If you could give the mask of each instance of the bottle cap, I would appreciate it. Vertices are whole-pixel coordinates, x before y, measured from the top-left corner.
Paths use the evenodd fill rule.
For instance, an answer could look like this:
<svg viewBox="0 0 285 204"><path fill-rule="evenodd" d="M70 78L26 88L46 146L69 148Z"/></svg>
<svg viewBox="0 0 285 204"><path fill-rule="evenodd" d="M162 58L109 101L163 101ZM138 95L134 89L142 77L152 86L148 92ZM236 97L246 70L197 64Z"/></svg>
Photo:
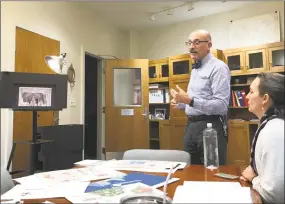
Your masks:
<svg viewBox="0 0 285 204"><path fill-rule="evenodd" d="M212 128L212 123L207 123L207 128Z"/></svg>

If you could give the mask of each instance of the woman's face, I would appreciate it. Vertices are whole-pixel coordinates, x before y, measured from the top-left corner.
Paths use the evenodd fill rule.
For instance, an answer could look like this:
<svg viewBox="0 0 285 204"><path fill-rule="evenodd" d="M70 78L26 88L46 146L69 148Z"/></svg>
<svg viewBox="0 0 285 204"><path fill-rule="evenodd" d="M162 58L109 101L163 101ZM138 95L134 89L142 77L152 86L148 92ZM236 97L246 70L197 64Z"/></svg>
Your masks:
<svg viewBox="0 0 285 204"><path fill-rule="evenodd" d="M246 97L246 98L248 101L248 110L256 115L261 117L263 115L263 111L262 109L264 101L264 96L260 96L258 86L259 88L260 79L258 78L256 78L252 83L250 86L250 88L249 92Z"/></svg>

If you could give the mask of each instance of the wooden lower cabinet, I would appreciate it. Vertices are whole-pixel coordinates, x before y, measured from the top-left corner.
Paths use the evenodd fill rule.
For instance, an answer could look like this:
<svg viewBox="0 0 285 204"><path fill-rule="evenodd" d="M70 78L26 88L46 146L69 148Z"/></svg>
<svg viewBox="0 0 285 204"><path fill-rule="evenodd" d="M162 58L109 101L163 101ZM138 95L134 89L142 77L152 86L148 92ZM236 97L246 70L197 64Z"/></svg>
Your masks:
<svg viewBox="0 0 285 204"><path fill-rule="evenodd" d="M227 158L227 164L248 165L249 165L250 151L250 139L248 125L246 122L242 121L229 121L228 124L228 137Z"/></svg>
<svg viewBox="0 0 285 204"><path fill-rule="evenodd" d="M166 120L162 121L159 121L159 137L160 145L160 149L171 149L171 125L170 120Z"/></svg>
<svg viewBox="0 0 285 204"><path fill-rule="evenodd" d="M183 150L184 148L184 134L187 120L170 120L168 121L160 121L159 124L159 131L160 145L160 149L168 149Z"/></svg>

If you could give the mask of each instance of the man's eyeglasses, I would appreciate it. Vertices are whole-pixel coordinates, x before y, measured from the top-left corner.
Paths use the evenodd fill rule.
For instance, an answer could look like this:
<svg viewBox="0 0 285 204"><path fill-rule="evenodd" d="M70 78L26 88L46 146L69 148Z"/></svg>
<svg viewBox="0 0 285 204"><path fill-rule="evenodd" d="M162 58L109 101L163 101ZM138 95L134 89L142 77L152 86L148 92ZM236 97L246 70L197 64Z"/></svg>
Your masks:
<svg viewBox="0 0 285 204"><path fill-rule="evenodd" d="M186 47L187 46L191 46L192 42L194 46L195 45L198 45L202 42L210 42L208 41L194 40L196 41L191 42L193 41L189 41L185 42Z"/></svg>

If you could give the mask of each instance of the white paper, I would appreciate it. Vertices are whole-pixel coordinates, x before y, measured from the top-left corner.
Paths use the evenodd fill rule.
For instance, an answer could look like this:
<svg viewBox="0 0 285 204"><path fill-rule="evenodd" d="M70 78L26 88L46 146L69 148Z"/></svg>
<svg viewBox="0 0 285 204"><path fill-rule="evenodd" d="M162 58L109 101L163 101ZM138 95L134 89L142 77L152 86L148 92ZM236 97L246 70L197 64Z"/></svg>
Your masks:
<svg viewBox="0 0 285 204"><path fill-rule="evenodd" d="M104 160L81 160L83 161L79 161L73 164L77 165L86 166L90 166L102 164L106 161Z"/></svg>
<svg viewBox="0 0 285 204"><path fill-rule="evenodd" d="M87 182L75 181L73 182L66 182L58 183L54 185L48 186L44 188L37 188L39 189L34 188L30 189L25 186L21 185L17 185L1 196L1 200L12 199L18 200L25 199L33 199L48 198L65 197L71 195L80 195L84 193L86 189L90 182Z"/></svg>
<svg viewBox="0 0 285 204"><path fill-rule="evenodd" d="M92 167L81 168L77 168L65 170L54 171L39 173L38 173L34 175L43 181L51 185L58 183L72 181L90 181L104 179L122 176L122 175L126 175L123 173L115 170L102 167L90 166Z"/></svg>
<svg viewBox="0 0 285 204"><path fill-rule="evenodd" d="M176 189L173 200L173 203L252 203L250 192L250 187L241 187L240 183L234 182L185 182L184 186L178 186Z"/></svg>
<svg viewBox="0 0 285 204"><path fill-rule="evenodd" d="M46 187L48 184L43 181L34 175L28 175L30 176L19 177L21 178L12 179L24 186L31 189L31 188L35 188L37 189Z"/></svg>
<svg viewBox="0 0 285 204"><path fill-rule="evenodd" d="M145 160L114 160L107 163L102 164L102 166L113 169L118 170L136 171L147 172L168 173L172 165L174 167L177 167L172 170L173 174L176 170L185 168L187 164L184 162L177 162L165 161Z"/></svg>
<svg viewBox="0 0 285 204"><path fill-rule="evenodd" d="M112 189L107 189L81 194L83 195L73 196L67 196L66 199L73 203L120 203L120 199L126 196L138 194L138 195L147 194L158 195L162 195L163 193L162 191L155 189L149 186L142 183L136 183L134 184L124 185L119 187L115 187Z"/></svg>

